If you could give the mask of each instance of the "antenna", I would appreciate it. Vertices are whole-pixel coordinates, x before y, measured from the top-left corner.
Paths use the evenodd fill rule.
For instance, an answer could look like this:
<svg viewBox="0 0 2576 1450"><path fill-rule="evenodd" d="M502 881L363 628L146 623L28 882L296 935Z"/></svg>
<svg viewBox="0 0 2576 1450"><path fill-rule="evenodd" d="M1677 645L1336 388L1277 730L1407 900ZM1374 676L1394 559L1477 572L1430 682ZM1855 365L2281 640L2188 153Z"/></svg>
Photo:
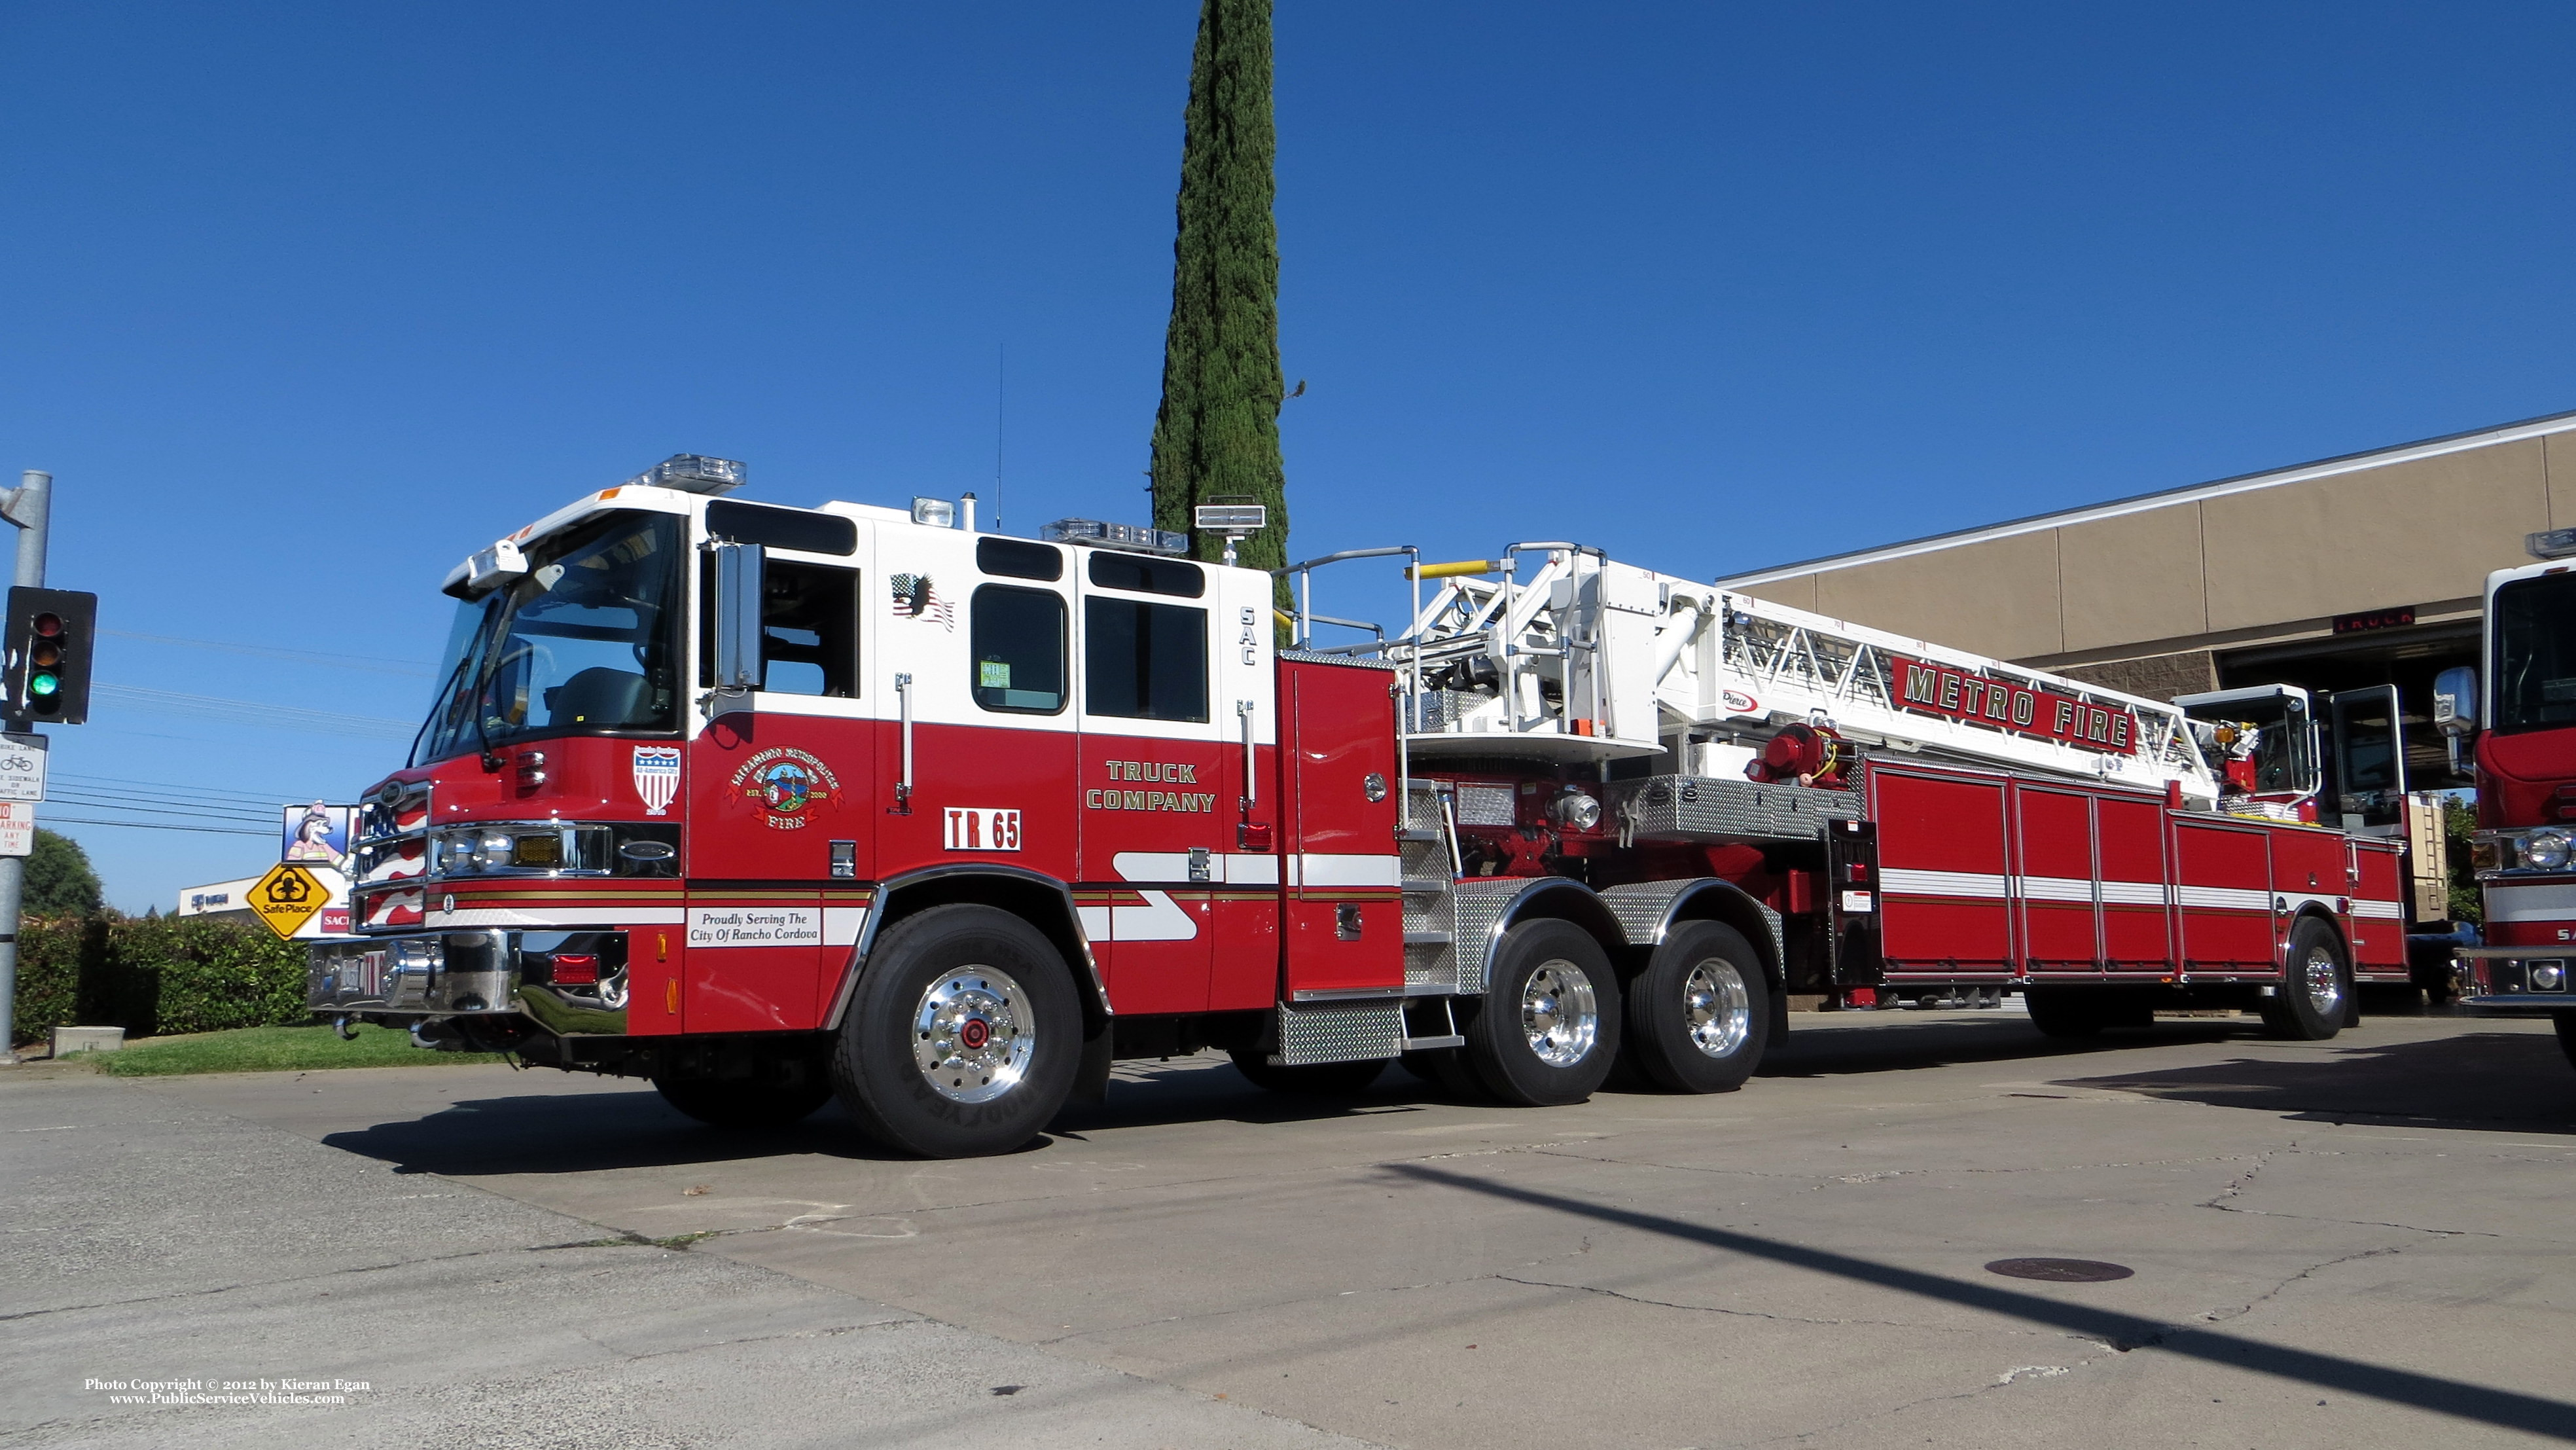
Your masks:
<svg viewBox="0 0 2576 1450"><path fill-rule="evenodd" d="M997 342L996 403L996 457L992 530L998 534L1003 528L1003 504L1004 418L1006 367L1006 343Z"/></svg>

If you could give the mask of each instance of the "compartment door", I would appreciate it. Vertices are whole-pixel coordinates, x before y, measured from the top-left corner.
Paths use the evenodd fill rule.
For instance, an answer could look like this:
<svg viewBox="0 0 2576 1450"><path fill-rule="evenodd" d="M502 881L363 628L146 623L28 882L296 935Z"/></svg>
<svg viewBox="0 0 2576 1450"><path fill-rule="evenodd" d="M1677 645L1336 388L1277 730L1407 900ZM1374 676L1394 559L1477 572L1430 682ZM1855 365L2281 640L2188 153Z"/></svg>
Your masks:
<svg viewBox="0 0 2576 1450"><path fill-rule="evenodd" d="M1401 993L1404 983L1401 860L1395 835L1400 794L1394 746L1396 725L1391 672L1363 665L1282 660L1277 673L1283 734L1280 811L1284 883L1285 973L1290 1000L1318 1000L1340 995Z"/></svg>
<svg viewBox="0 0 2576 1450"><path fill-rule="evenodd" d="M2176 817L2177 904L2185 963L2192 969L2268 970L2275 966L2268 834L2263 828L2226 826Z"/></svg>
<svg viewBox="0 0 2576 1450"><path fill-rule="evenodd" d="M2163 806L2158 802L2105 797L2096 800L2096 836L2104 954L2109 971L2161 973L2171 969L2170 910Z"/></svg>
<svg viewBox="0 0 2576 1450"><path fill-rule="evenodd" d="M2035 971L2097 970L2102 957L2095 853L2094 800L2089 794L2023 785L2016 788L2020 857L2014 884L2019 901L2024 957Z"/></svg>
<svg viewBox="0 0 2576 1450"><path fill-rule="evenodd" d="M1872 773L1871 788L1877 822L1883 956L1890 971L1936 971L1956 967L2005 970L2015 955L2007 889L2010 875L2005 814L2005 782L2000 779L1922 775L1889 771Z"/></svg>

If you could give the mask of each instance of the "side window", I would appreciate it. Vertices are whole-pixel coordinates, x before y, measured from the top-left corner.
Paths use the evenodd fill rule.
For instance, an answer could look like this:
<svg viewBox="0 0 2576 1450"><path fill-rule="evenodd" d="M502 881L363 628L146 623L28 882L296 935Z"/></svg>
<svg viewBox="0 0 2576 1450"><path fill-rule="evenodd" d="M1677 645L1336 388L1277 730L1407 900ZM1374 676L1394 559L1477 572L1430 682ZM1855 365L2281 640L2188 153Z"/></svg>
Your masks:
<svg viewBox="0 0 2576 1450"><path fill-rule="evenodd" d="M1204 609L1095 595L1086 599L1085 709L1093 715L1171 721L1205 722L1208 717L1207 617Z"/></svg>
<svg viewBox="0 0 2576 1450"><path fill-rule="evenodd" d="M976 588L971 603L971 682L976 703L985 710L1050 714L1061 712L1066 700L1067 653L1067 609L1062 597L1050 591L989 584Z"/></svg>
<svg viewBox="0 0 2576 1450"><path fill-rule="evenodd" d="M766 562L763 580L762 637L762 687L765 691L853 699L858 695L858 573L853 570L774 559Z"/></svg>

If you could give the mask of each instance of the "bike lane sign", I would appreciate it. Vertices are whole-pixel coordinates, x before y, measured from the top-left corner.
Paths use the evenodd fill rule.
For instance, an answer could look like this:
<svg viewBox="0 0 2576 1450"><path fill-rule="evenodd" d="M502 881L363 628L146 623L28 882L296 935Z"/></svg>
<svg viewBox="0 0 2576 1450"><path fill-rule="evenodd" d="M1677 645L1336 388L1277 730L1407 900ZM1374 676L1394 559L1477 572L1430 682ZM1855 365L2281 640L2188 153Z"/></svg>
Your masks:
<svg viewBox="0 0 2576 1450"><path fill-rule="evenodd" d="M0 802L39 802L45 799L48 753L46 736L14 733L0 736Z"/></svg>

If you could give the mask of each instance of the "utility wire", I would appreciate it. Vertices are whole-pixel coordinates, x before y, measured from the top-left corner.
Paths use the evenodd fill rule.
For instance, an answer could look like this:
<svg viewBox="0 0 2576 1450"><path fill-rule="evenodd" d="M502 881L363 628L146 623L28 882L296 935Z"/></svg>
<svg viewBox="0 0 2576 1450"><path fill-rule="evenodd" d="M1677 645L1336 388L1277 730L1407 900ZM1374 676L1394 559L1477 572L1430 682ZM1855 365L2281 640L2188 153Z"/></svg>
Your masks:
<svg viewBox="0 0 2576 1450"><path fill-rule="evenodd" d="M99 683L92 690L103 700L135 710L213 720L263 725L281 729L358 738L391 740L411 738L419 728L414 722L207 696L141 687Z"/></svg>
<svg viewBox="0 0 2576 1450"><path fill-rule="evenodd" d="M433 670L417 663L381 657L362 656L193 639L102 628L98 633L105 636L259 657L301 661L346 669L419 678L428 678Z"/></svg>

